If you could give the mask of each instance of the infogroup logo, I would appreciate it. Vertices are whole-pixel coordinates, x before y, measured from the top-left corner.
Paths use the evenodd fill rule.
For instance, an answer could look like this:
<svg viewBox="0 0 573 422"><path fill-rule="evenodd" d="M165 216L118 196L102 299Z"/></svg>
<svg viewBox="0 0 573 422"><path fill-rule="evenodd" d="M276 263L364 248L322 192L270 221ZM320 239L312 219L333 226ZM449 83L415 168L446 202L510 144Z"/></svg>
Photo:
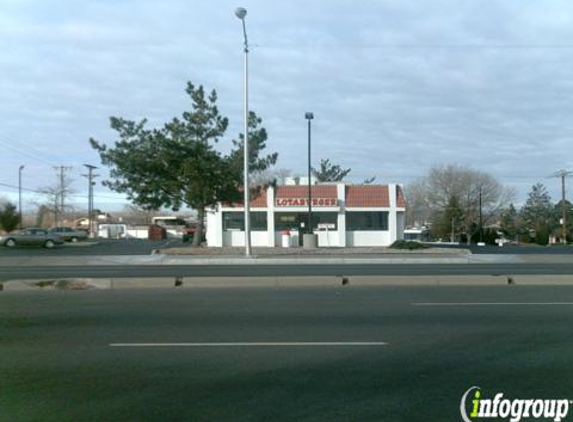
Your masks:
<svg viewBox="0 0 573 422"><path fill-rule="evenodd" d="M474 386L465 392L461 399L460 408L461 415L464 422L474 422L480 419L496 418L507 419L511 422L519 422L523 419L545 419L559 422L566 418L569 411L570 406L573 402L567 399L510 399L504 398L504 393L500 392L493 395L493 399L488 399L484 398L480 387ZM470 406L467 405L467 400L471 400ZM468 416L467 408L471 409Z"/></svg>

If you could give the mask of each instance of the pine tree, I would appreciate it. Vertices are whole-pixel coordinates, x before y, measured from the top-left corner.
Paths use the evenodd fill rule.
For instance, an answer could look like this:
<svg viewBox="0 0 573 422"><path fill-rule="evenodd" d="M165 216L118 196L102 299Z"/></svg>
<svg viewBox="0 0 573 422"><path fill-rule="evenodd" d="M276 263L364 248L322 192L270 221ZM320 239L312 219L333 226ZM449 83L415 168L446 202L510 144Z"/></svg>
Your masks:
<svg viewBox="0 0 573 422"><path fill-rule="evenodd" d="M7 232L11 232L13 230L18 227L19 221L19 214L17 210L16 206L9 202L0 209L0 227Z"/></svg>
<svg viewBox="0 0 573 422"><path fill-rule="evenodd" d="M183 113L181 118L175 118L160 129L146 129L146 119L139 122L131 121L116 117L111 117L111 127L118 133L119 139L113 148L90 138L91 146L98 151L103 164L110 167L110 179L102 183L114 191L124 193L136 204L146 209L158 209L166 207L176 210L185 205L197 210L199 227L193 241L194 246L198 245L203 234L205 209L221 202L233 203L241 199L239 188L242 184L242 171L233 164L236 160L237 151L225 157L213 147L225 134L228 124L228 119L220 115L216 104L217 96L215 89L207 96L202 85L198 87L188 82L186 91L191 99L192 110ZM254 141L259 150L265 146L266 131L259 129L259 139ZM260 122L253 113L256 122L255 130ZM258 158L258 150L254 154Z"/></svg>
<svg viewBox="0 0 573 422"><path fill-rule="evenodd" d="M341 181L350 173L351 169L344 169L339 165L332 164L329 159L322 159L320 163L320 170L312 169L312 173L316 179L320 182L336 182Z"/></svg>
<svg viewBox="0 0 573 422"><path fill-rule="evenodd" d="M521 215L525 225L534 235L536 243L541 244L547 244L549 239L549 234L553 227L553 211L554 207L546 187L540 182L533 186L528 194L528 198L521 211Z"/></svg>

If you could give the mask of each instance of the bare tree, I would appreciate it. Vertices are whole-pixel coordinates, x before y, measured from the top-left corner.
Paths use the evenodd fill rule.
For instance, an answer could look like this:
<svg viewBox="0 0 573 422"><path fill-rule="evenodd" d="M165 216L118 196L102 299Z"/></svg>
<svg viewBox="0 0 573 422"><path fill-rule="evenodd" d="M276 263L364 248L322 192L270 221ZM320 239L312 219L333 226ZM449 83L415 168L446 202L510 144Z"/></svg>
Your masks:
<svg viewBox="0 0 573 422"><path fill-rule="evenodd" d="M141 224L139 225L151 224L153 217L159 215L156 210L149 210L134 204L129 204L124 206L121 212L119 213L125 222L132 224Z"/></svg>
<svg viewBox="0 0 573 422"><path fill-rule="evenodd" d="M275 184L282 185L286 183L286 180L292 173L290 169L281 168L279 169L270 169L258 172L251 175L250 180L250 184L251 188L262 187Z"/></svg>
<svg viewBox="0 0 573 422"><path fill-rule="evenodd" d="M284 184L286 183L286 179L291 176L292 172L290 169L282 168L278 168L280 169L273 170L273 172L272 172L275 177L277 181L277 183L285 185Z"/></svg>
<svg viewBox="0 0 573 422"><path fill-rule="evenodd" d="M68 200L70 196L76 192L72 187L74 181L67 171L70 167L61 166L56 168L57 172L57 180L53 185L39 189L45 199L45 203L43 205L54 215L54 225L56 225L63 219L68 217L75 212L75 208Z"/></svg>
<svg viewBox="0 0 573 422"><path fill-rule="evenodd" d="M446 212L454 197L462 214L461 220L463 231L467 236L469 242L476 226L481 227L495 222L501 211L515 198L515 191L513 187L504 186L492 176L487 173L455 165L447 165L430 169L428 175L409 185L406 190L409 207L414 208L410 211L412 219L428 219L432 222L439 220Z"/></svg>

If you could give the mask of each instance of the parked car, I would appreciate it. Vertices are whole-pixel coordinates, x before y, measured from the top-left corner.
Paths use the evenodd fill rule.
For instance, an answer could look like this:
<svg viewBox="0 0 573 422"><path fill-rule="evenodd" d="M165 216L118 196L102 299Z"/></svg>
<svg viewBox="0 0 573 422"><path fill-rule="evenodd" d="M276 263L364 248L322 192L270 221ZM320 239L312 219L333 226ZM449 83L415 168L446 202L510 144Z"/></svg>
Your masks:
<svg viewBox="0 0 573 422"><path fill-rule="evenodd" d="M88 237L87 231L75 229L71 227L60 226L58 227L54 227L49 230L49 232L57 235L61 237L65 241L72 242L76 242L82 240L86 240Z"/></svg>
<svg viewBox="0 0 573 422"><path fill-rule="evenodd" d="M23 246L42 246L48 248L52 248L57 245L64 243L63 239L58 235L54 233L50 233L46 230L37 228L28 228L15 233L11 233L0 236L0 244L8 247Z"/></svg>

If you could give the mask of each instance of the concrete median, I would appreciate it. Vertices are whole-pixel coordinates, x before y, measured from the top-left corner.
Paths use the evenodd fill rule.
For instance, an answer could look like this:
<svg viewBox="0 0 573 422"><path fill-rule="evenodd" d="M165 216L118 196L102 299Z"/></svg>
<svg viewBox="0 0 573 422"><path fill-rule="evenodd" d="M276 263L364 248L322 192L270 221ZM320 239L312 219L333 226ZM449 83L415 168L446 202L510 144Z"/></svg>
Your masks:
<svg viewBox="0 0 573 422"><path fill-rule="evenodd" d="M282 288L307 286L312 287L339 287L350 288L356 286L491 286L516 285L520 286L535 285L573 285L573 275L529 275L507 276L475 275L471 276L326 276L304 277L186 277L176 278L172 277L152 278L82 278L35 280L12 280L2 284L2 290L6 292L15 291L43 291L88 290L153 289L223 288L245 288L268 287Z"/></svg>

